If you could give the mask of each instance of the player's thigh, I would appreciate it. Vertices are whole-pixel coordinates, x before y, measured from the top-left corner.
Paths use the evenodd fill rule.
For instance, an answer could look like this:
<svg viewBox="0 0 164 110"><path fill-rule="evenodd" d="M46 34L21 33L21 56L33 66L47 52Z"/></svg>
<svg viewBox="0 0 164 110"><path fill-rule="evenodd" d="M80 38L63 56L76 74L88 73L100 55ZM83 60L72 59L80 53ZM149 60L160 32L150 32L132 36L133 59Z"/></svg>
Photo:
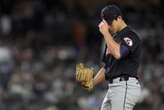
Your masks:
<svg viewBox="0 0 164 110"><path fill-rule="evenodd" d="M125 105L124 106L125 96L125 90L122 89L122 92L118 91L115 91L113 94L111 101L111 110L125 110L123 109ZM121 88L120 87L120 89L121 89Z"/></svg>
<svg viewBox="0 0 164 110"><path fill-rule="evenodd" d="M128 107L131 109L127 109L126 105L127 107L126 99L127 101L127 96L128 92L126 91L128 91L128 87L126 82L120 82L116 87L116 85L112 87L112 91L111 104L111 110L130 110L134 107L132 106Z"/></svg>
<svg viewBox="0 0 164 110"><path fill-rule="evenodd" d="M111 110L111 102L108 98L104 98L104 100L101 106L101 110Z"/></svg>
<svg viewBox="0 0 164 110"><path fill-rule="evenodd" d="M133 110L133 108L139 100L141 95L141 87L139 83L133 82L135 83L132 82L130 83L128 83L127 95L126 102L126 108L132 108Z"/></svg>
<svg viewBox="0 0 164 110"><path fill-rule="evenodd" d="M111 95L110 97L111 93L111 90L109 88L104 98L103 102L101 106L101 110L111 110L111 100L110 102L111 98L110 100Z"/></svg>
<svg viewBox="0 0 164 110"><path fill-rule="evenodd" d="M140 86L134 86L134 84L128 84L125 82L122 86L114 87L112 90L111 106L111 110L133 110L133 108L137 102L140 95Z"/></svg>

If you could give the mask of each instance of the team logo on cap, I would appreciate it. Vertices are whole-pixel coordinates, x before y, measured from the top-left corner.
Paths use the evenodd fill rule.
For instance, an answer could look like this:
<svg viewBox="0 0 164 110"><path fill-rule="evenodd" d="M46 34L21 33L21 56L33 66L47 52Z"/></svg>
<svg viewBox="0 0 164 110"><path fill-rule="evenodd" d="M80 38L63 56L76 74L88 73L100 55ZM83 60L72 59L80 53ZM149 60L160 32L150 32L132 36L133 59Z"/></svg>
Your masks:
<svg viewBox="0 0 164 110"><path fill-rule="evenodd" d="M132 40L130 38L126 37L125 39L124 37L124 40L128 46L132 46L133 44Z"/></svg>

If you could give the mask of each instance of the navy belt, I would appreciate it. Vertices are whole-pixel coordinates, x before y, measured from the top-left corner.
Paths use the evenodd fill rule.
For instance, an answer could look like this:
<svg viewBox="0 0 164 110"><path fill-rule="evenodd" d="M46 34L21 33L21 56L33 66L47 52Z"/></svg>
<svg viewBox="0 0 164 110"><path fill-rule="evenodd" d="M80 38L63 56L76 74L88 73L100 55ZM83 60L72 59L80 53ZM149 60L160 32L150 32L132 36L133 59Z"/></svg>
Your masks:
<svg viewBox="0 0 164 110"><path fill-rule="evenodd" d="M120 83L122 81L128 81L130 77L138 79L139 78L135 77L125 75L125 76L116 77L112 79L109 79L109 83L113 83L113 80L117 78L121 78L119 79Z"/></svg>

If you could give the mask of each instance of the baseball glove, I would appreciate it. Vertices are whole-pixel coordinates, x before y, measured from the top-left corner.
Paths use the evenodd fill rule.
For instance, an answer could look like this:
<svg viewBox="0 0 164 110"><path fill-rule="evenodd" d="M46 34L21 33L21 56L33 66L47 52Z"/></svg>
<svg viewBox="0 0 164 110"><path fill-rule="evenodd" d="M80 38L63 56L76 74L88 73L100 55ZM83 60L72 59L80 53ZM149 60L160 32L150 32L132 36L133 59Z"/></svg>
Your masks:
<svg viewBox="0 0 164 110"><path fill-rule="evenodd" d="M93 89L93 73L94 73L93 69L84 67L84 64L81 63L77 65L76 68L76 78L77 82L79 82L84 89L89 90L89 91Z"/></svg>

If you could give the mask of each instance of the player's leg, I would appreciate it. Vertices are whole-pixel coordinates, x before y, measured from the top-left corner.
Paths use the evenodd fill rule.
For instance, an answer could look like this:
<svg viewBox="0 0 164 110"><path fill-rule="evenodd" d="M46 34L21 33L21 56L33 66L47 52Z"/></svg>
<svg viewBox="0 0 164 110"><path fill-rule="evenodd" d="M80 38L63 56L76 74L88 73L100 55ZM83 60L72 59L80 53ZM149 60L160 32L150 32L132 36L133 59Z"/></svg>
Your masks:
<svg viewBox="0 0 164 110"><path fill-rule="evenodd" d="M135 80L131 80L131 79L127 81L123 81L117 84L112 84L111 87L111 91L112 95L111 100L111 110L133 110L134 107L137 102L140 95L140 85L138 84L136 78Z"/></svg>
<svg viewBox="0 0 164 110"><path fill-rule="evenodd" d="M111 91L111 110L124 110L124 104L126 96L126 83L124 82L120 82L122 83L115 83L110 85Z"/></svg>
<svg viewBox="0 0 164 110"><path fill-rule="evenodd" d="M110 95L110 89L108 89L108 91L103 101L101 108L101 110L111 110L111 106Z"/></svg>
<svg viewBox="0 0 164 110"><path fill-rule="evenodd" d="M128 86L127 92L127 96L125 105L126 109L124 110L133 110L134 107L139 100L140 98L141 91L141 87L138 81L139 80L134 79L136 78L132 78L128 80L127 83L127 88Z"/></svg>

